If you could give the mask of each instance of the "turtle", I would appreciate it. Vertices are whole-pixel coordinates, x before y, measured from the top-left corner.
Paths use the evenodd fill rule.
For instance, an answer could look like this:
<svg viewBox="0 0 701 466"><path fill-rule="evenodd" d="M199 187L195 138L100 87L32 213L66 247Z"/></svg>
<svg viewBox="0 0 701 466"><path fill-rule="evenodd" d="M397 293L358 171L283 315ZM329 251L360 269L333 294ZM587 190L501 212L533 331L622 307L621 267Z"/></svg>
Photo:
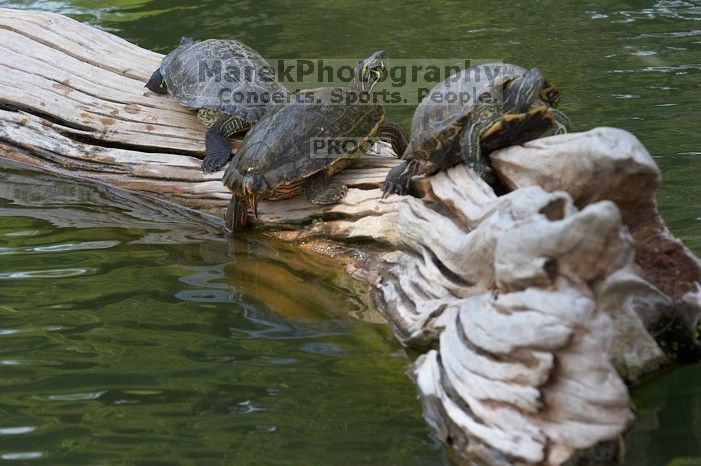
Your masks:
<svg viewBox="0 0 701 466"><path fill-rule="evenodd" d="M246 226L248 206L252 206L253 214L257 218L257 199L274 200L289 198L304 192L311 203L320 205L337 203L346 193L348 187L330 180L330 176L342 169L367 150L377 138L389 142L397 154L403 153L408 142L407 133L400 125L384 121L384 108L372 98L371 90L387 76L387 54L383 51L377 51L357 65L352 80L347 87L324 88L302 91L294 96L289 103L265 115L246 136L224 175L223 182L233 193L226 215L226 223L229 234Z"/></svg>
<svg viewBox="0 0 701 466"><path fill-rule="evenodd" d="M527 70L517 65L500 63L490 63L466 69L449 77L430 91L418 106L412 118L410 142L402 158L405 162L390 170L383 185L383 197L393 193L406 195L411 177L416 174L430 175L463 162L489 183L493 182L494 178L485 156L495 150L545 136L569 132L570 121L562 112L556 109L560 98L559 90L543 76L537 68Z"/></svg>
<svg viewBox="0 0 701 466"><path fill-rule="evenodd" d="M273 69L259 53L237 40L210 39L198 42L189 37L183 37L178 47L164 57L159 67L152 75L145 87L154 93L163 94L169 93L184 107L198 109L198 119L209 127L205 139L206 152L201 168L205 173L219 170L231 158L231 148L225 138L233 134L247 130L275 105L284 103L289 91L277 81Z"/></svg>

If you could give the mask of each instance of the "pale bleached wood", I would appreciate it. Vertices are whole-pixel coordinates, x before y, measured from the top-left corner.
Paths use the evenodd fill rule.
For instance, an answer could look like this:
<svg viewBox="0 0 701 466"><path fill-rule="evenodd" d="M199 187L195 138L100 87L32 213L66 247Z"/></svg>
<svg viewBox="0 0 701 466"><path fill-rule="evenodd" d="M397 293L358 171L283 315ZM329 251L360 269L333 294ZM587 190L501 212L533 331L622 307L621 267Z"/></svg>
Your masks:
<svg viewBox="0 0 701 466"><path fill-rule="evenodd" d="M61 16L48 13L39 14L4 9L0 15L0 100L5 108L0 113L3 123L0 133L6 146L6 157L59 173L160 195L169 200L221 215L231 195L220 181L222 172L205 175L198 169L204 153L204 126L198 122L193 112L185 109L166 96L155 95L144 88L145 81L158 66L162 56L142 49L111 35ZM354 168L343 173L340 180L352 187L379 186L385 177L376 167L391 167L398 163L384 144L373 157L369 156L357 162ZM301 199L294 199L290 208L298 217L286 218L285 222L301 222L319 214ZM263 205L260 211L262 223L280 221L277 208ZM27 150L35 156L26 157Z"/></svg>
<svg viewBox="0 0 701 466"><path fill-rule="evenodd" d="M540 139L499 151L491 156L495 167L506 184L513 189L528 186L540 186L549 191L561 189L567 190L579 206L605 199L616 202L622 212L625 223L629 228L634 238L639 261L647 270L645 276L677 301L685 294L695 289L695 285L701 278L701 261L670 234L657 212L655 192L661 177L654 160L639 140L625 130L602 127L587 132ZM668 262L667 273L656 278L652 264L656 262L659 269L665 269L661 261ZM672 269L678 269L675 275L669 276Z"/></svg>
<svg viewBox="0 0 701 466"><path fill-rule="evenodd" d="M647 277L662 277L651 261L636 265L634 250L638 239L652 245L661 233L649 234L639 217L631 239L623 224L631 225L633 206L642 206L657 219L652 197L660 176L636 138L608 127L590 132L554 137L494 154L496 171L514 191L500 197L467 167L459 166L412 183L413 196L382 198L379 187L389 169L399 162L384 143L336 177L351 188L341 203L322 207L310 205L303 196L283 201L259 203L259 218L250 220L271 235L294 243L303 249L335 258L355 277L368 283L378 306L402 342L424 352L411 367L428 422L461 454L486 464L561 464L578 451L617 438L632 420L628 395L619 373L633 380L664 362L664 355L645 328L681 306L690 325L701 300L701 288L689 288L678 296ZM215 215L217 226L230 197L218 173L205 175L200 170L205 129L191 112L167 97L154 95L142 87L162 57L101 31L55 14L0 9L0 156L55 173L120 187ZM563 182L557 169L570 177Z"/></svg>
<svg viewBox="0 0 701 466"><path fill-rule="evenodd" d="M0 28L20 33L32 39L35 43L53 48L82 61L110 71L116 74L142 81L147 79L160 62L162 55L143 49L120 38L83 24L61 15L44 12L30 12L3 8L0 17Z"/></svg>
<svg viewBox="0 0 701 466"><path fill-rule="evenodd" d="M548 190L566 189L572 196L576 205L581 206L604 199L614 201L620 209L624 222L632 236L639 272L647 284L637 289L643 294L648 282L665 295L665 300L655 299L648 293L646 298L635 302L623 301L629 309L635 308L647 328L656 328L658 339L667 345L678 347L682 358L697 357L699 350L695 340L696 328L701 317L701 306L686 304L695 301L693 297L701 281L701 261L670 233L657 211L655 192L661 178L658 167L641 142L631 134L621 129L602 127L583 133L541 139L499 151L491 155L494 166L506 184L513 189L528 186L540 186Z"/></svg>

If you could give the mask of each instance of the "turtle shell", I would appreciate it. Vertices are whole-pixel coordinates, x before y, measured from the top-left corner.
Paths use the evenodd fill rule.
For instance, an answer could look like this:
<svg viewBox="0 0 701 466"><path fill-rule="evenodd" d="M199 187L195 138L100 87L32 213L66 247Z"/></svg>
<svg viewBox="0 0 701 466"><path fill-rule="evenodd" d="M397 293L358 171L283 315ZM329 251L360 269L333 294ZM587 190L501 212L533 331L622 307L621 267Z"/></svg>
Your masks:
<svg viewBox="0 0 701 466"><path fill-rule="evenodd" d="M256 120L275 104L270 101L275 96L279 103L287 95L287 91L277 80L271 66L259 53L237 40L223 40L213 39L197 42L184 38L180 46L167 55L162 61L160 70L169 92L182 106L193 108L207 108L219 110L243 118ZM238 100L234 96L243 98Z"/></svg>
<svg viewBox="0 0 701 466"><path fill-rule="evenodd" d="M404 158L409 159L430 160L443 159L450 154L457 154L461 135L463 130L475 108L476 99L489 93L495 97L502 98L502 92L508 92L508 83L527 71L516 65L496 63L471 67L453 75L434 87L416 108L411 125L411 139Z"/></svg>
<svg viewBox="0 0 701 466"><path fill-rule="evenodd" d="M344 105L338 97L349 91L338 88L313 90L314 103L306 103L306 98L293 99L291 103L265 115L244 138L235 158L237 162L229 165L223 178L224 184L236 193L243 194L244 177L256 181L250 185L260 197L271 200L291 197L302 191L305 179L321 172L331 175L346 166L359 151L360 144L376 134L384 117L384 110L381 105L373 104Z"/></svg>

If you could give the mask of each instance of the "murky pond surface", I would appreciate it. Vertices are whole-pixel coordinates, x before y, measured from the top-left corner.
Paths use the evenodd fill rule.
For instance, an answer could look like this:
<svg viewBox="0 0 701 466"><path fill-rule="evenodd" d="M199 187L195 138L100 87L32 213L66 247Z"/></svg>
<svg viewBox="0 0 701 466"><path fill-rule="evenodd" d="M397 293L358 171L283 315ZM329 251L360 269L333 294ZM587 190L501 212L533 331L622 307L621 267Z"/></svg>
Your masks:
<svg viewBox="0 0 701 466"><path fill-rule="evenodd" d="M0 182L0 463L57 465L96 464L443 464L448 460L422 421L412 385L403 372L407 359L386 327L348 316L367 316L368 304L340 271L252 233L230 243L205 218L112 190L1 165ZM494 58L539 68L563 90L562 107L578 130L608 124L630 130L644 142L662 169L664 180L658 195L661 212L674 233L701 255L701 7L696 1L558 2L430 2L333 0L325 3L289 1L2 1L0 6L49 9L104 28L144 47L167 53L182 37L237 37L271 58L358 58L382 47L396 59ZM635 391L640 420L628 435L629 465L660 465L682 457L676 464L699 464L701 453L701 364L672 370ZM390 118L408 126L413 106L389 107Z"/></svg>
<svg viewBox="0 0 701 466"><path fill-rule="evenodd" d="M108 189L2 166L0 180L0 459L25 461L34 458L38 464L214 464L335 463L340 457L351 463L435 464L443 456L420 416L411 382L404 374L406 359L387 327L350 318L370 313L353 283L329 265L312 261L285 247L253 235L226 242L209 222Z"/></svg>

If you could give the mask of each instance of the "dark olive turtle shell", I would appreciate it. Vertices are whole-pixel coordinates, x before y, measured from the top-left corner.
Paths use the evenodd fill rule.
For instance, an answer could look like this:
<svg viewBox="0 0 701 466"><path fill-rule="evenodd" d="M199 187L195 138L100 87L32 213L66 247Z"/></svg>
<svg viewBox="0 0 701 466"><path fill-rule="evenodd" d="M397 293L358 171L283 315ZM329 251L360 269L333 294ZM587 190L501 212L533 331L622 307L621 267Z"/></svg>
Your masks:
<svg viewBox="0 0 701 466"><path fill-rule="evenodd" d="M237 189L236 180L243 176L256 176L264 178L267 192L255 193L265 199L278 199L293 196L301 191L305 179L322 171L330 175L345 167L363 141L376 135L385 115L382 105L372 104L345 105L338 102L338 96L350 91L338 88L313 90L314 103L305 103L303 98L297 99L293 97L291 103L266 114L245 137L234 160L228 167L223 178L224 184L236 193ZM347 151L327 149L344 147ZM319 142L319 147L315 147L315 141Z"/></svg>
<svg viewBox="0 0 701 466"><path fill-rule="evenodd" d="M287 96L287 91L277 80L271 67L259 53L239 41L210 39L201 42L187 41L167 55L161 62L160 70L169 92L181 105L192 108L208 108L220 110L247 119L256 119L272 106L261 101L255 102L254 96L265 96L269 98L274 95L281 97ZM236 103L230 97L234 95L251 96L242 103Z"/></svg>
<svg viewBox="0 0 701 466"><path fill-rule="evenodd" d="M475 106L475 98L488 92L495 91L494 95L501 97L501 92L508 92L508 83L527 71L517 65L497 63L482 65L466 69L451 76L441 83L435 86L416 108L411 125L411 138L404 159L434 160L442 158L442 154L457 154L460 136ZM451 100L451 96L471 96L470 100L460 99Z"/></svg>

